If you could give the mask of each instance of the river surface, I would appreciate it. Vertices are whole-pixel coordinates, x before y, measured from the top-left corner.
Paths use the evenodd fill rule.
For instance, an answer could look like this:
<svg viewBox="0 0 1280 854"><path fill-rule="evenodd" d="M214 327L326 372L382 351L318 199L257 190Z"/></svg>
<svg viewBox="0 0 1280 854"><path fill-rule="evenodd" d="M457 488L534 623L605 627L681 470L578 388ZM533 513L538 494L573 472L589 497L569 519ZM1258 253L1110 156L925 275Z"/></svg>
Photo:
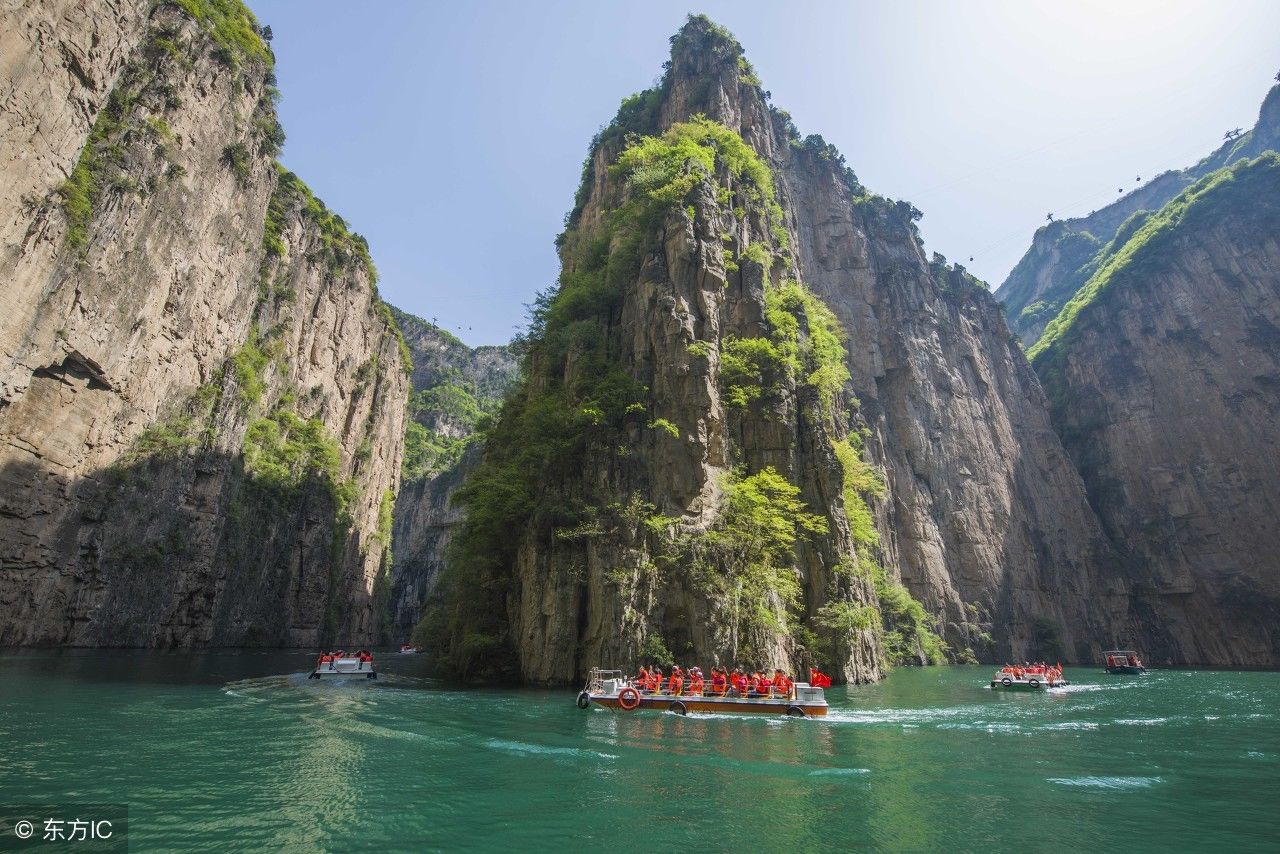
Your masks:
<svg viewBox="0 0 1280 854"><path fill-rule="evenodd" d="M128 802L131 850L578 850L595 845L643 850L675 843L710 850L1048 850L1135 851L1276 850L1280 843L1280 673L1160 670L1145 677L1111 677L1094 668L1067 668L1070 688L1043 694L1004 694L985 689L991 667L899 668L882 684L829 691L830 718L804 720L575 709L573 691L460 691L425 679L419 657L382 654L377 682L322 685L304 678L313 655L278 651L186 653L63 651L0 653L0 803Z"/></svg>

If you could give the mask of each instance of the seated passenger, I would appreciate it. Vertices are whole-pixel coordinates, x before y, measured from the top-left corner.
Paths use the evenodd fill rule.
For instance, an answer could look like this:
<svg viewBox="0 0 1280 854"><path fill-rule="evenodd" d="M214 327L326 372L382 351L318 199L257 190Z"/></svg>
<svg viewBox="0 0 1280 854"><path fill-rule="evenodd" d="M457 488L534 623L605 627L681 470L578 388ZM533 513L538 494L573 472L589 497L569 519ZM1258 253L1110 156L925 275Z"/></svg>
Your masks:
<svg viewBox="0 0 1280 854"><path fill-rule="evenodd" d="M663 683L663 674L660 667L654 667L649 674L649 680L646 689L649 693L660 693Z"/></svg>
<svg viewBox="0 0 1280 854"><path fill-rule="evenodd" d="M741 668L735 668L730 678L730 683L733 695L741 697L746 695L748 687L747 677Z"/></svg>
<svg viewBox="0 0 1280 854"><path fill-rule="evenodd" d="M772 685L773 691L777 696L789 698L791 693L793 682L781 669L775 669Z"/></svg>
<svg viewBox="0 0 1280 854"><path fill-rule="evenodd" d="M702 672L696 666L691 672L689 683L689 693L695 695L702 695L704 688L704 678Z"/></svg>

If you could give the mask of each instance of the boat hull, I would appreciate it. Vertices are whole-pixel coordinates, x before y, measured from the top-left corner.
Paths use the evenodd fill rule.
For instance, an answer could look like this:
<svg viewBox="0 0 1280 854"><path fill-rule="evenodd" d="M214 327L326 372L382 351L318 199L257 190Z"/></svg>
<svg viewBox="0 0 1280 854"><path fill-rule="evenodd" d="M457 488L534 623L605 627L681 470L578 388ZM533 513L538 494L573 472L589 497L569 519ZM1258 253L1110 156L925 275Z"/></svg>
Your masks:
<svg viewBox="0 0 1280 854"><path fill-rule="evenodd" d="M350 659L343 659L333 664L327 663L319 665L309 674L309 679L325 680L344 679L377 679L377 672L372 662L361 662Z"/></svg>
<svg viewBox="0 0 1280 854"><path fill-rule="evenodd" d="M762 714L818 717L827 716L828 707L825 701L819 703L784 699L716 697L679 695L641 695L637 709L622 709L617 695L589 695L590 701L603 707L625 711L673 711L677 713L711 713Z"/></svg>
<svg viewBox="0 0 1280 854"><path fill-rule="evenodd" d="M1056 680L1051 683L1046 681L1038 680L1034 683L1026 680L1013 680L1008 684L1004 684L1002 680L992 680L989 687L994 690L1032 692L1064 687L1070 683L1066 680Z"/></svg>
<svg viewBox="0 0 1280 854"><path fill-rule="evenodd" d="M1108 674L1117 675L1142 675L1147 672L1146 668L1142 666L1120 665L1105 668Z"/></svg>

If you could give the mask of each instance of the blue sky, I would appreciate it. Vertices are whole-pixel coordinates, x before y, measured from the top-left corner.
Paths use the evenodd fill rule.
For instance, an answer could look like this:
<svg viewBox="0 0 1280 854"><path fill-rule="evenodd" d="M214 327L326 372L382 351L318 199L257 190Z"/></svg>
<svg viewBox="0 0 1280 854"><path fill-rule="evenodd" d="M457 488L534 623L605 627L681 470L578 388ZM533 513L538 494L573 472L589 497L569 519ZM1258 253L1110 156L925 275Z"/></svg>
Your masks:
<svg viewBox="0 0 1280 854"><path fill-rule="evenodd" d="M790 111L802 134L820 133L839 147L864 184L879 194L910 200L926 214L920 226L928 248L960 261L996 287L1015 263L1049 210L1061 217L1084 214L1160 171L1188 165L1218 145L1225 129L1250 126L1280 64L1280 2L837 2L644 2L471 2L247 0L262 22L273 27L287 143L281 160L370 241L384 298L477 344L504 343L523 322L525 304L558 274L553 241L571 204L588 142L625 96L653 84L668 53L668 40L690 11L704 12L736 34L777 106Z"/></svg>

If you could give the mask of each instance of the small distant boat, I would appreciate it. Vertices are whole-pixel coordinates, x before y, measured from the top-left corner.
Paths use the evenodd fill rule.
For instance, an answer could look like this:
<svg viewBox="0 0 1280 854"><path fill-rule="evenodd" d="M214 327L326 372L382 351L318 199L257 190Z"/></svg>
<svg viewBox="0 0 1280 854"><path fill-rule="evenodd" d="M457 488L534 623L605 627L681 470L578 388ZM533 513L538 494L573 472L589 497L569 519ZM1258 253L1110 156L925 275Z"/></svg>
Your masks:
<svg viewBox="0 0 1280 854"><path fill-rule="evenodd" d="M729 689L716 690L709 686L698 693L651 691L624 676L622 671L593 668L583 689L577 697L577 706L585 710L593 704L629 712L639 710L659 710L681 715L695 712L772 714L793 717L827 716L828 710L823 688L804 683L794 683L790 692L781 695L772 690L764 694L752 692L745 696L737 696Z"/></svg>
<svg viewBox="0 0 1280 854"><path fill-rule="evenodd" d="M399 646L399 654L416 654L420 652L420 650L414 646L406 643Z"/></svg>
<svg viewBox="0 0 1280 854"><path fill-rule="evenodd" d="M343 651L322 653L317 660L315 668L308 678L310 679L325 680L338 678L345 679L361 678L368 679L376 679L377 675L372 654L368 652L347 653Z"/></svg>
<svg viewBox="0 0 1280 854"><path fill-rule="evenodd" d="M1018 691L1036 691L1067 686L1069 682L1063 676L1061 665L1052 666L1042 664L1026 666L1007 666L996 672L990 683L991 689Z"/></svg>
<svg viewBox="0 0 1280 854"><path fill-rule="evenodd" d="M1105 670L1108 674L1119 675L1117 674L1140 675L1148 672L1135 650L1110 650L1103 653Z"/></svg>

